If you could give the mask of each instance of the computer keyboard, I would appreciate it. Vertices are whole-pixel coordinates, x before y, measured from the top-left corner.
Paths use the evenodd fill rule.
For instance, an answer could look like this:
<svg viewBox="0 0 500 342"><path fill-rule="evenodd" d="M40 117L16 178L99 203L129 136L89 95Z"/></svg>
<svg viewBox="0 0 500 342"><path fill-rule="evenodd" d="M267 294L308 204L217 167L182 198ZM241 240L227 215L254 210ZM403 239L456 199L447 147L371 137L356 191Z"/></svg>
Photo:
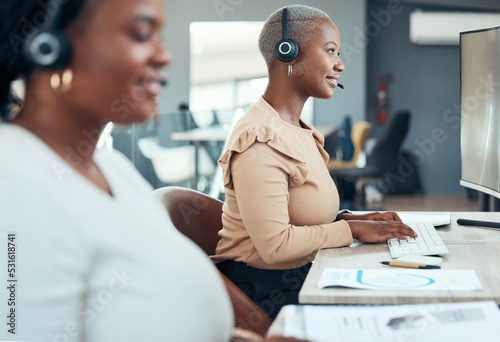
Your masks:
<svg viewBox="0 0 500 342"><path fill-rule="evenodd" d="M438 234L434 226L430 224L410 224L409 226L418 234L417 238L409 238L406 240L402 240L395 238L387 241L392 259L411 254L420 255L441 255L449 253L447 248Z"/></svg>

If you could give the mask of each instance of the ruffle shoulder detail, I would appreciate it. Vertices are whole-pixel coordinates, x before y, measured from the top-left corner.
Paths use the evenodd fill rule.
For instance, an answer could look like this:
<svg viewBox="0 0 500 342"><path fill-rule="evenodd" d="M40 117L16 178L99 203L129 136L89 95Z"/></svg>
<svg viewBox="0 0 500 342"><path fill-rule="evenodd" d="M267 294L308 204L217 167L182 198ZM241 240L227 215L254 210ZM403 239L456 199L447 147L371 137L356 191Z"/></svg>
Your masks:
<svg viewBox="0 0 500 342"><path fill-rule="evenodd" d="M219 160L219 165L221 166L222 170L224 186L229 189L233 189L232 176L231 178L230 163L231 159L234 153L242 153L249 149L255 142L265 143L275 150L293 159L296 168L290 174L289 178L291 186L299 186L305 183L308 172L308 168L304 161L296 154L282 138L279 134L277 134L270 126L263 125L247 129L242 132L234 139L230 141L224 153Z"/></svg>
<svg viewBox="0 0 500 342"><path fill-rule="evenodd" d="M328 163L329 159L330 158L328 153L324 148L324 142L325 140L323 135L317 131L315 130L313 130L313 136L315 140L316 145L322 157L325 164Z"/></svg>

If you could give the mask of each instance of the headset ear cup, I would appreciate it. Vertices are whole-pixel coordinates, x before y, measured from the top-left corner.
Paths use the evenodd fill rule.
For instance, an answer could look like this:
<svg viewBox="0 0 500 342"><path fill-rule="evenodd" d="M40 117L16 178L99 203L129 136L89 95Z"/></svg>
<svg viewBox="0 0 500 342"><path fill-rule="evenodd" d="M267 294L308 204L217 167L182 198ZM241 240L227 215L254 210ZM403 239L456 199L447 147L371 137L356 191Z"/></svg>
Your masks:
<svg viewBox="0 0 500 342"><path fill-rule="evenodd" d="M276 44L275 49L275 55L277 59L283 62L290 62L294 60L297 56L299 52L299 49L297 44L291 39L282 39Z"/></svg>
<svg viewBox="0 0 500 342"><path fill-rule="evenodd" d="M283 62L290 62L294 60L297 56L299 51L298 45L292 40L290 39L285 39L278 42L275 48L275 54L278 59L279 60Z"/></svg>
<svg viewBox="0 0 500 342"><path fill-rule="evenodd" d="M42 31L34 35L31 39L27 40L24 46L24 54L29 64L33 67L48 70L55 70L66 66L69 61L71 54L71 43L69 38L64 31L56 30L51 30L47 31Z"/></svg>

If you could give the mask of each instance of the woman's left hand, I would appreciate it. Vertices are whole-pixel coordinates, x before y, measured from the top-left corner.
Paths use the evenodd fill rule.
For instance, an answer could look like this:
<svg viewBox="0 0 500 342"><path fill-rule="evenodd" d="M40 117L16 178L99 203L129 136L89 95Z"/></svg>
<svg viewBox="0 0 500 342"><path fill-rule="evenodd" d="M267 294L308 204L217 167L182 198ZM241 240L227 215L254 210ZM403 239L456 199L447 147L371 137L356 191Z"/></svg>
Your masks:
<svg viewBox="0 0 500 342"><path fill-rule="evenodd" d="M252 331L236 327L233 330L230 342L312 342L308 340L297 339L292 337L282 337L278 336L264 337Z"/></svg>
<svg viewBox="0 0 500 342"><path fill-rule="evenodd" d="M402 221L396 212L371 212L373 213L359 214L345 213L340 216L340 219L346 220L346 221L350 220L354 220L377 221L395 221L402 222Z"/></svg>

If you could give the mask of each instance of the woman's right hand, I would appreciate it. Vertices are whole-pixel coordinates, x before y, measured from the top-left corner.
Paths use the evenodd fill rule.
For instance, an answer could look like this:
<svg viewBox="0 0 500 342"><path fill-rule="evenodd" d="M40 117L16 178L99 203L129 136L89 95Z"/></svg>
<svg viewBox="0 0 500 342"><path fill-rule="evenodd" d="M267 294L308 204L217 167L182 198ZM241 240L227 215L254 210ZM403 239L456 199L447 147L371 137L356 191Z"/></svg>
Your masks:
<svg viewBox="0 0 500 342"><path fill-rule="evenodd" d="M390 238L406 239L409 237L416 237L417 235L410 227L399 221L374 221L348 220L348 224L350 227L353 238L366 243L376 243L385 242Z"/></svg>

